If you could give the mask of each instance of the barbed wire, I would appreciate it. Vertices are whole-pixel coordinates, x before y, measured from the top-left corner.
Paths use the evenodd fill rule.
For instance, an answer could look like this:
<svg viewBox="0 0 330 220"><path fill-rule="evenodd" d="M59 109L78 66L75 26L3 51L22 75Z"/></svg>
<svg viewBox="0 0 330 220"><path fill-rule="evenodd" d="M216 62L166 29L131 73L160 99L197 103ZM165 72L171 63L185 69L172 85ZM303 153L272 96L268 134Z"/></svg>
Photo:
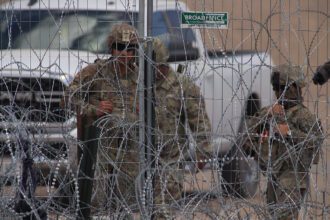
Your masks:
<svg viewBox="0 0 330 220"><path fill-rule="evenodd" d="M181 60L186 69L177 75L180 93L175 97L157 97L166 104L155 111L166 111L168 121L176 117L175 126L165 131L155 128L156 146L148 146L155 157L155 167L151 172L153 177L145 179L148 168L139 167L138 133L139 124L137 104L138 87L130 91L118 81L116 89L111 93L119 100L114 100L119 106L115 113L105 115L92 123L99 135L94 139L80 140L76 137L76 113L70 108L71 102L63 109L60 103L75 75L97 58L114 62L118 61L106 53L106 38L115 23L126 22L137 25L136 1L120 1L124 11L110 11L112 2L108 4L109 9L81 11L75 1L65 1L63 8L52 9L47 2L40 0L38 10L16 8L15 1L10 1L9 5L1 6L0 37L1 53L0 106L0 153L0 218L5 219L76 219L80 217L83 208L88 207L94 219L137 219L145 216L147 204L146 195L150 190L156 193L152 214L170 219L174 217L178 219L269 219L279 217L274 215L299 208L301 218L321 219L329 214L329 190L327 186L327 162L328 115L320 124L317 116L311 128L301 127L305 136L297 137L291 134L289 138L276 134L274 130L282 121L291 125L290 130L294 131L300 122L291 123L291 116L285 115L278 121L267 114L257 118L246 114L248 107L254 106L254 113L262 106L273 106L274 95L268 79L273 65L272 51L276 50L287 64L294 60L284 51L290 47L290 39L282 39L287 42L284 49L273 35L274 31L268 23L278 15L284 17L280 29L291 25L290 16L313 12L325 17L318 25L310 41L304 45L304 66L310 71L314 70L309 58L329 39L327 32L317 43L316 40L327 23L329 17L324 11L298 8L292 12L278 11L277 1L264 20L255 20L246 0L241 4L251 18L232 18L231 22L250 22L251 33L243 37L238 45L234 45L232 53L228 51L226 30L216 30L220 36L219 40L207 29L203 40L214 42L209 54L197 54L196 60ZM184 97L185 77L200 88L202 96L194 97L198 105L196 118L200 119L206 111L212 127L206 136L203 131L190 129L184 137L179 133L181 126L188 127L179 120L185 116L189 98ZM162 39L170 47L170 55L177 47L171 48L171 43L181 44L186 58L190 49L200 46L198 36L186 36L193 33L177 26L166 29L170 37ZM85 149L91 141L97 142L97 152L93 178L81 172L85 156L90 157ZM288 189L277 179L283 170L275 170L284 163L293 165L291 176L295 176L295 187ZM83 190L79 182L86 179L93 182L90 204L83 204L81 198ZM182 8L177 0L176 7L171 17L162 11L167 25L171 25L171 19L179 19ZM287 200L271 203L267 200L270 186ZM301 173L308 177L307 195L295 195L301 184ZM253 37L254 44L249 53L242 53L238 49ZM195 143L204 134L211 143L206 150ZM314 98L315 109L321 105L320 97L312 96L310 84L304 95ZM304 156L313 161L320 155L319 165L299 164ZM179 102L179 112L170 112L170 98ZM261 51L258 45L263 39L267 39L266 49ZM85 90L86 84L81 84L70 96ZM251 124L252 118L262 129L257 133ZM207 158L198 159L195 153L206 151ZM272 151L278 143L285 149L280 153ZM319 145L315 151L305 152L307 147ZM206 167L200 171L195 166L199 163L205 163ZM133 113L126 109L134 99ZM70 31L78 35L69 43ZM178 153L166 161L164 154ZM89 26L92 19L97 19L94 27ZM108 33L97 32L97 24L104 31ZM155 63L149 58L145 59L156 68ZM295 32L299 41L299 30L290 30ZM45 26L38 29L37 25L43 22ZM156 119L156 126L164 122ZM155 28L165 28L156 23ZM127 159L128 154L137 156ZM95 83L98 79L93 79L89 84ZM171 36L175 40L181 42L171 42ZM172 64L175 69L179 64ZM215 46L221 44L220 50ZM247 151L247 143L251 145Z"/></svg>

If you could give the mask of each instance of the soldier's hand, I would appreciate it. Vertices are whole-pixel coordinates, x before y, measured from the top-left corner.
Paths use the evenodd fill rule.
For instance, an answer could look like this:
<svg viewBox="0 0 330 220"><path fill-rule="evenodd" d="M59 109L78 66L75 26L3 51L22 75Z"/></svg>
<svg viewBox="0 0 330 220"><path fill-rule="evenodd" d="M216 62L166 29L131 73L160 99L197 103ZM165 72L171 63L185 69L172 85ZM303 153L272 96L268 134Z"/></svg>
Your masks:
<svg viewBox="0 0 330 220"><path fill-rule="evenodd" d="M206 157L202 156L198 156L200 157L197 157L197 160L195 165L196 167L197 172L203 170L203 169L207 163Z"/></svg>
<svg viewBox="0 0 330 220"><path fill-rule="evenodd" d="M262 143L267 142L267 141L269 137L269 131L267 130L265 130L261 133L260 138L260 142Z"/></svg>
<svg viewBox="0 0 330 220"><path fill-rule="evenodd" d="M111 101L100 101L99 104L97 111L97 116L100 117L106 114L107 113L112 113L113 109L113 105Z"/></svg>
<svg viewBox="0 0 330 220"><path fill-rule="evenodd" d="M199 161L196 163L196 167L198 171L203 170L203 169L207 163L205 162Z"/></svg>
<svg viewBox="0 0 330 220"><path fill-rule="evenodd" d="M314 84L317 85L317 84L322 85L326 82L327 82L327 78L322 74L320 72L316 72L313 77L312 79Z"/></svg>
<svg viewBox="0 0 330 220"><path fill-rule="evenodd" d="M289 133L289 128L288 124L284 123L279 123L281 124L277 124L277 126L275 128L275 132L281 134L283 136L287 136Z"/></svg>
<svg viewBox="0 0 330 220"><path fill-rule="evenodd" d="M284 107L281 105L277 103L271 107L271 109L270 114L280 116L284 116L285 114Z"/></svg>
<svg viewBox="0 0 330 220"><path fill-rule="evenodd" d="M330 63L328 62L323 65L319 66L314 74L313 79L312 79L315 85L316 84L322 85L327 82L330 76L329 67L330 67Z"/></svg>

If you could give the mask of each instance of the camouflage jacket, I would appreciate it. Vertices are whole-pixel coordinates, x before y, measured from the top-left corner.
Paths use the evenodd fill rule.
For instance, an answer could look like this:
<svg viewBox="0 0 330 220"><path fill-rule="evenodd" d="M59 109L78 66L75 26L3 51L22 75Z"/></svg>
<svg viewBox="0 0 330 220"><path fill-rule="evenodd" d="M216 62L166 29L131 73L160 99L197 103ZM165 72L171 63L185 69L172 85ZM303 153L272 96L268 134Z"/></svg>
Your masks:
<svg viewBox="0 0 330 220"><path fill-rule="evenodd" d="M204 101L201 95L200 90L195 84L186 77L175 72L171 69L167 76L156 81L154 92L155 94L155 112L156 118L155 129L155 133L157 149L156 153L163 159L168 162L182 160L183 154L187 152L189 147L189 143L186 131L188 126L197 145L197 159L205 157L204 153L210 148L210 134L211 130L209 120L206 114ZM139 107L137 88L138 84L137 77L137 70L133 67L128 67L128 74L124 77L120 77L115 68L115 63L111 60L100 60L95 63L88 66L79 72L69 87L68 94L70 96L71 106L79 112L85 118L87 118L87 122L84 126L90 125L97 120L96 111L98 104L100 100L111 100L114 105L112 115L116 114L121 117L126 119L133 123L138 121Z"/></svg>
<svg viewBox="0 0 330 220"><path fill-rule="evenodd" d="M290 160L303 160L308 170L312 162L317 163L320 148L324 139L322 130L321 123L305 106L300 103L286 110L284 116L278 116L270 114L270 107L263 108L247 121L247 129L245 147L249 150L254 151L265 166L271 161L273 168L280 167L283 161ZM281 123L286 123L289 127L289 132L287 135L283 136L275 132L275 127Z"/></svg>
<svg viewBox="0 0 330 220"><path fill-rule="evenodd" d="M204 153L209 151L210 147L210 138L211 128L209 119L206 113L204 100L201 95L199 87L194 84L189 78L177 73L170 69L168 75L163 78L156 81L155 94L156 129L156 139L158 152L162 158L166 158L172 161L182 160L189 147L189 143L187 133L187 129L190 130L193 138L196 142L198 159L205 157Z"/></svg>
<svg viewBox="0 0 330 220"><path fill-rule="evenodd" d="M115 63L111 58L107 60L99 60L83 69L76 75L73 81L70 85L66 94L66 101L69 106L83 117L86 123L84 126L89 126L97 119L96 112L100 101L105 100L112 101L113 105L113 112L111 112L119 117L125 117L128 115L133 116L136 111L136 101L134 96L136 88L136 81L137 71L134 65L127 67L127 73L123 76L120 75Z"/></svg>

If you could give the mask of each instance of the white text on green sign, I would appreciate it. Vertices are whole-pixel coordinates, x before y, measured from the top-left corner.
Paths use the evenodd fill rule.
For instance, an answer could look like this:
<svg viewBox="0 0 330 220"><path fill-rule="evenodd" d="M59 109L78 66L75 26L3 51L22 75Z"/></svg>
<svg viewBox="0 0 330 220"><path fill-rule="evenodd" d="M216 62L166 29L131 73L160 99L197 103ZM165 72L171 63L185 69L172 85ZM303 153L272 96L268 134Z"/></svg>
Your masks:
<svg viewBox="0 0 330 220"><path fill-rule="evenodd" d="M211 12L182 12L181 19L181 27L197 27L218 28L228 28L228 13L226 12L217 12L219 13Z"/></svg>

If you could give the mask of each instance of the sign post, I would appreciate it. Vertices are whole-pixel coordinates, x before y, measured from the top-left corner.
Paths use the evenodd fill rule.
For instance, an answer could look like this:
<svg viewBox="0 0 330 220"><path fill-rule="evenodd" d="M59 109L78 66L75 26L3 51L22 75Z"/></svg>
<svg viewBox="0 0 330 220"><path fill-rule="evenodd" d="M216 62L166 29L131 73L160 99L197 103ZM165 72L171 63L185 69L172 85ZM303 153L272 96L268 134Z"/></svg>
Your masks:
<svg viewBox="0 0 330 220"><path fill-rule="evenodd" d="M181 17L181 27L184 28L214 28L227 29L228 27L228 12L182 12Z"/></svg>

